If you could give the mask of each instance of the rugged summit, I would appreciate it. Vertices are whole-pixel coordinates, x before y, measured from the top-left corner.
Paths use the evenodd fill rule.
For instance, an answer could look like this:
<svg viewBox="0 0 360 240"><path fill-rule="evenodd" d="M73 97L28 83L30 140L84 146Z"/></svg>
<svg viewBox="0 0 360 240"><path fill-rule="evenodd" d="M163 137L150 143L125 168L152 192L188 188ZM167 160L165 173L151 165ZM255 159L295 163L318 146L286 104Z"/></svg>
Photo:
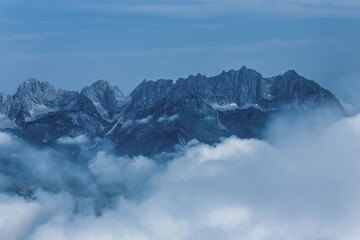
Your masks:
<svg viewBox="0 0 360 240"><path fill-rule="evenodd" d="M281 75L269 78L265 78L259 73L254 70L243 67L239 70L232 70L213 77L208 77L200 74L179 79L175 82L171 80L144 81L138 85L128 97L124 96L117 86L113 86L108 82L100 80L85 88L80 92L57 90L48 83L32 79L21 84L14 96L0 94L0 128L13 131L21 137L28 138L40 144L52 144L62 137L73 137L84 135L91 139L110 139L116 144L119 152L131 155L151 155L166 151L171 151L178 145L184 144L193 139L208 143L218 142L221 137L235 135L245 138L262 138L264 128L271 117L280 112L315 112L321 109L330 109L340 116L344 116L345 112L336 97L313 81L308 80L291 70Z"/></svg>
<svg viewBox="0 0 360 240"><path fill-rule="evenodd" d="M199 74L195 76L190 76L185 79L181 78L174 83L170 80L147 81L143 81L130 95L133 99L137 99L136 103L141 105L155 103L158 99L163 98L175 102L185 98L197 98L215 107L222 107L227 108L229 104L238 108L243 108L256 107L265 110L278 110L286 107L311 108L315 108L324 105L331 104L340 111L343 111L341 106L335 96L315 83L300 76L293 70L288 71L284 74L269 78L263 78L259 73L254 70L243 67L239 71L231 70L228 72L223 71L220 75L213 77L209 77Z"/></svg>
<svg viewBox="0 0 360 240"><path fill-rule="evenodd" d="M84 88L81 92L82 95L91 100L100 115L105 119L112 120L113 114L120 110L120 108L124 102L125 102L126 98L117 86L113 86L108 82L103 80L99 80L90 86Z"/></svg>

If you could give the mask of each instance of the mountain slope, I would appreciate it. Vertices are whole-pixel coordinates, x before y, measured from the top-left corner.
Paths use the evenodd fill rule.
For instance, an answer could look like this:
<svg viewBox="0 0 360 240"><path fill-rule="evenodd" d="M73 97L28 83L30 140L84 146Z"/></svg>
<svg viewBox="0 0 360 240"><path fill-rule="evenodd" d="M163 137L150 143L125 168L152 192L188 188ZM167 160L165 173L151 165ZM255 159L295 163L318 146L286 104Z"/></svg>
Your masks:
<svg viewBox="0 0 360 240"><path fill-rule="evenodd" d="M171 80L144 81L127 97L123 95L118 87L111 86L108 82L100 80L78 92L58 90L46 83L31 79L23 83L13 96L0 94L0 129L10 129L21 137L43 144L53 144L58 139L65 136L75 137L81 135L85 135L89 138L111 139L116 145L119 152L123 154L136 155L152 155L167 151L174 151L177 145L186 143L193 139L208 143L218 142L221 137L234 135L244 138L263 138L263 131L270 119L280 112L317 112L322 109L330 109L339 116L344 116L345 112L338 100L332 93L324 89L316 83L298 75L295 71L291 70L281 75L269 78L264 78L254 70L244 67L237 71L232 70L213 77L208 77L200 74L178 79L175 83Z"/></svg>

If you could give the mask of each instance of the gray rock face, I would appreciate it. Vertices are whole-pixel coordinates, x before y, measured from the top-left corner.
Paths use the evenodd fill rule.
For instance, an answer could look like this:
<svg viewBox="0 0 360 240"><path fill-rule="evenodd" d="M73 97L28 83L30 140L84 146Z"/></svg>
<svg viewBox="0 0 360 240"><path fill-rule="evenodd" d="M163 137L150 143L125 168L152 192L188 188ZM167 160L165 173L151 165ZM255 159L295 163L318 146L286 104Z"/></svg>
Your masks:
<svg viewBox="0 0 360 240"><path fill-rule="evenodd" d="M16 118L20 115L27 121L31 121L38 115L45 114L57 110L56 97L59 95L55 88L46 82L41 82L35 79L30 79L20 85L12 100L11 108L9 112L9 118L12 119Z"/></svg>
<svg viewBox="0 0 360 240"><path fill-rule="evenodd" d="M12 96L3 94L4 93L0 93L0 129L3 128L15 128L16 126L15 122L9 119L9 113L11 108L12 102Z"/></svg>
<svg viewBox="0 0 360 240"><path fill-rule="evenodd" d="M299 76L295 71L291 70L282 75L269 78L264 78L256 71L243 67L239 71L231 70L228 72L223 72L219 75L214 77L209 77L199 74L195 76L190 76L186 79L179 79L175 84L170 80L163 80L143 82L131 93L131 97L136 100L137 104L142 105L147 104L149 107L160 99L165 97L168 101L175 102L185 98L197 98L202 100L208 104L218 107L224 106L224 109L228 105L239 108L257 107L263 110L276 110L288 107L307 108L311 109L330 104L340 111L343 111L342 106L333 94L322 88L316 83Z"/></svg>
<svg viewBox="0 0 360 240"><path fill-rule="evenodd" d="M0 114L3 115L7 115L11 107L12 100L12 96L1 93L0 94Z"/></svg>
<svg viewBox="0 0 360 240"><path fill-rule="evenodd" d="M284 74L269 78L264 78L256 71L244 67L237 71L231 70L214 77L209 77L199 74L179 79L175 83L171 80L144 81L130 94L131 102L125 111L123 116L110 132L110 137L119 142L119 149L128 154L138 153L148 155L158 153L172 148L179 143L185 143L193 139L208 143L215 143L219 138L234 135L244 138L264 138L262 131L273 115L282 112L313 112L326 108L330 109L340 116L344 116L345 112L336 97L328 91L322 88L316 83L300 76L294 71L289 71Z"/></svg>
<svg viewBox="0 0 360 240"><path fill-rule="evenodd" d="M213 77L208 77L200 74L178 79L175 83L171 80L144 81L136 87L129 97L125 97L117 86L113 86L108 82L100 80L85 88L80 93L68 91L57 90L47 83L32 79L21 84L14 96L0 94L0 129L13 128L19 136L31 139L35 142L50 144L55 142L59 137L85 135L92 139L97 137L111 139L118 147L119 152L131 155L151 155L166 151L172 151L179 144L183 144L193 139L208 143L214 143L222 137L234 135L246 138L254 137L263 138L263 130L266 124L272 116L280 112L314 112L324 108L330 109L341 117L346 115L338 100L334 95L317 84L300 76L293 70L289 71L284 74L269 78L264 78L256 71L244 67L237 71L232 70Z"/></svg>
<svg viewBox="0 0 360 240"><path fill-rule="evenodd" d="M99 80L88 87L85 87L80 93L89 99L90 99L96 108L99 114L104 118L108 119L112 119L114 113L118 112L123 104L126 100L126 98L117 86L113 86L108 82L103 80Z"/></svg>

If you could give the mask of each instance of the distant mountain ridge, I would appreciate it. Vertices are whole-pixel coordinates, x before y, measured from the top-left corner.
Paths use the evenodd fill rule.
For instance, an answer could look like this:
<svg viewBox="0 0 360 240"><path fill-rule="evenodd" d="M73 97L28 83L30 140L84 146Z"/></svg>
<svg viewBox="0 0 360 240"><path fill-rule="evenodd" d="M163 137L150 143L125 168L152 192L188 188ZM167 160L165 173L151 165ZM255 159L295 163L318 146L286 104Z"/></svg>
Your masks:
<svg viewBox="0 0 360 240"><path fill-rule="evenodd" d="M30 79L21 84L14 95L0 94L0 129L11 131L22 137L41 144L53 144L61 137L73 137L84 135L91 139L109 139L115 143L120 153L132 155L152 155L165 151L173 151L176 145L184 144L193 139L208 143L218 142L221 137L234 135L245 138L262 138L262 131L271 117L280 112L304 111L309 112L324 108L330 109L340 116L344 116L345 112L337 98L330 92L323 88L313 81L305 79L292 70L288 71L282 75L266 78L254 70L243 67L239 70L223 71L219 76L209 77L200 74L179 79L175 82L171 80L143 81L137 86L129 96L125 96L117 86L112 86L108 81L100 80L84 88L79 92L58 90L46 82L41 82L35 79Z"/></svg>

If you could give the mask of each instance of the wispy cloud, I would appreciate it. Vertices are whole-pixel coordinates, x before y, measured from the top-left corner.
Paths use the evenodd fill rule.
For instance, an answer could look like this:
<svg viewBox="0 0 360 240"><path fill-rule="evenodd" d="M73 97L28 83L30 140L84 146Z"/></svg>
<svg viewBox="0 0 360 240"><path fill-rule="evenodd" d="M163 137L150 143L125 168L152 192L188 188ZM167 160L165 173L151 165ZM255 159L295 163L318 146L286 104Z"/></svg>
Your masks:
<svg viewBox="0 0 360 240"><path fill-rule="evenodd" d="M7 18L0 18L0 24L1 22L4 23L17 23L21 21L19 19Z"/></svg>
<svg viewBox="0 0 360 240"><path fill-rule="evenodd" d="M329 17L358 18L360 11L360 3L357 1L347 0L343 1L323 0L312 1L306 0L256 0L252 1L248 0L241 0L237 1L231 0L208 0L186 1L173 0L171 1L159 1L152 3L144 1L126 2L121 3L113 1L102 3L76 3L72 6L78 9L96 11L104 11L118 13L158 14L163 14L171 16L190 18L207 18L216 16L220 16L232 14L253 14L255 13L269 15L282 15L290 17L312 16L315 17Z"/></svg>
<svg viewBox="0 0 360 240"><path fill-rule="evenodd" d="M358 18L360 14L360 5L359 1L353 0L345 0L341 1L329 0L234 0L197 0L193 1L189 0L160 0L151 2L147 1L103 1L101 2L92 0L88 1L76 0L78 1L71 1L65 0L61 3L52 3L42 0L38 0L30 5L24 1L18 1L15 3L2 3L5 5L19 6L24 5L30 7L38 7L42 9L50 8L52 9L56 8L71 11L75 10L103 12L122 13L147 14L161 14L171 16L190 18L207 18L215 16L222 16L232 14L257 14L284 15L290 17L312 16L315 17L325 17Z"/></svg>
<svg viewBox="0 0 360 240"><path fill-rule="evenodd" d="M39 21L41 22L39 23L48 24L62 24L69 23L72 21L65 19L44 19Z"/></svg>
<svg viewBox="0 0 360 240"><path fill-rule="evenodd" d="M37 33L8 33L10 34L5 34L1 36L0 37L0 41L6 42L7 41L19 41L26 40L24 41L32 40L36 40L44 38L46 35L41 34Z"/></svg>

